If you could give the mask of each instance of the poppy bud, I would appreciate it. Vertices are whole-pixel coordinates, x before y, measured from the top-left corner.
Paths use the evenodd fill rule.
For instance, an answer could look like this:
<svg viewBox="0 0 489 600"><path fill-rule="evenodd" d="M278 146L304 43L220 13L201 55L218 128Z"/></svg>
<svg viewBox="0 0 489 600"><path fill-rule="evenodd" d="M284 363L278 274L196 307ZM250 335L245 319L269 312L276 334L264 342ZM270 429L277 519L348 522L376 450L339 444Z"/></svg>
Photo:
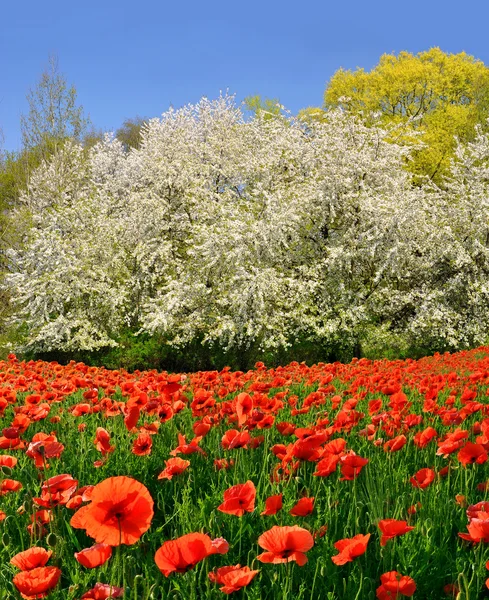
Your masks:
<svg viewBox="0 0 489 600"><path fill-rule="evenodd" d="M57 537L54 533L50 532L46 538L46 542L49 547L55 547L57 543Z"/></svg>
<svg viewBox="0 0 489 600"><path fill-rule="evenodd" d="M5 547L9 546L11 539L10 541L10 536L5 532L2 536L2 543Z"/></svg>
<svg viewBox="0 0 489 600"><path fill-rule="evenodd" d="M24 503L20 505L18 509L16 510L17 514L21 515L25 513L26 511L26 504L24 501Z"/></svg>
<svg viewBox="0 0 489 600"><path fill-rule="evenodd" d="M5 475L8 477L11 475L12 475L12 469L9 467L5 465L3 465L0 467L0 471Z"/></svg>

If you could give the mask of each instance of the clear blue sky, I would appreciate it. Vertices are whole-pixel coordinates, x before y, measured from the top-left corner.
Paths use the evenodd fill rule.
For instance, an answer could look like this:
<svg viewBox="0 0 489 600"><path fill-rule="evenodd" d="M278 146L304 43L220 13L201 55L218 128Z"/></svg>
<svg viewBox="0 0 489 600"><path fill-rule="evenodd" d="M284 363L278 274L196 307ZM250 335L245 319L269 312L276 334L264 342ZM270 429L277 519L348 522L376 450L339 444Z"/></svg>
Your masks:
<svg viewBox="0 0 489 600"><path fill-rule="evenodd" d="M27 112L26 92L36 84L52 52L58 56L59 68L69 83L76 85L79 101L97 129L114 130L129 116L160 116L171 104L176 107L198 101L203 95L214 98L227 89L241 100L252 93L277 98L294 113L306 106L321 104L325 84L338 68L374 67L382 53L406 50L416 53L437 45L446 52L458 53L463 50L489 64L489 4L488 0L401 2L370 0L270 2L263 1L165 0L87 0L75 3L68 0L2 0L1 5L0 32L0 125L4 133L4 149L13 150L20 148L20 115Z"/></svg>

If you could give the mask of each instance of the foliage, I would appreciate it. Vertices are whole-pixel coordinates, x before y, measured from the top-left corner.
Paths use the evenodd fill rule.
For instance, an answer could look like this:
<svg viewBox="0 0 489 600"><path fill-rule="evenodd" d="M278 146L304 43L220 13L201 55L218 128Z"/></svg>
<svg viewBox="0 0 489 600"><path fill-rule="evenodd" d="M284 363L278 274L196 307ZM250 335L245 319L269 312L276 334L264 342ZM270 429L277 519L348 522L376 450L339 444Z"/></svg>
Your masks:
<svg viewBox="0 0 489 600"><path fill-rule="evenodd" d="M10 251L12 270L7 283L16 303L15 322L27 331L22 349L37 352L89 352L118 347L126 334L155 336L165 357L169 348L181 353L197 348L197 367L228 361L240 367L264 356L275 361L297 347L311 358L310 348L320 349L322 357L347 358L397 338L401 354L413 346L437 351L484 343L489 326L487 188L488 138L480 129L473 144L459 146L451 175L442 190L431 185L413 187L402 163L409 158L409 147L392 143L393 130L365 123L343 111L330 111L326 120L305 122L283 114L267 119L261 113L246 121L230 96L171 111L145 125L142 145L128 153L120 141L109 137L86 153L80 145L68 143L32 176L28 192L22 198L34 222L26 248Z"/></svg>
<svg viewBox="0 0 489 600"><path fill-rule="evenodd" d="M126 119L120 128L115 133L116 138L124 145L127 150L131 148L139 148L142 140L142 130L148 120L148 119L137 115L135 118Z"/></svg>
<svg viewBox="0 0 489 600"><path fill-rule="evenodd" d="M27 149L35 148L42 152L44 160L50 156L52 143L61 142L67 139L81 140L89 124L89 120L83 116L83 107L77 105L77 92L74 86L69 87L65 78L59 71L57 57L52 54L49 58L49 66L42 74L36 88L30 90L27 96L29 107L29 114L21 116L21 126L23 147Z"/></svg>
<svg viewBox="0 0 489 600"><path fill-rule="evenodd" d="M340 69L334 74L327 86L324 97L325 108L340 107L354 114L362 114L368 119L372 113L381 113L383 123L404 123L409 128L422 133L423 146L415 152L408 168L417 176L427 176L439 184L449 171L450 161L454 154L457 143L455 137L462 141L473 140L475 124L485 124L489 114L489 69L482 62L463 52L458 54L446 54L438 48L434 48L416 55L404 51L396 55L384 54L377 65L369 73L360 68L354 71Z"/></svg>

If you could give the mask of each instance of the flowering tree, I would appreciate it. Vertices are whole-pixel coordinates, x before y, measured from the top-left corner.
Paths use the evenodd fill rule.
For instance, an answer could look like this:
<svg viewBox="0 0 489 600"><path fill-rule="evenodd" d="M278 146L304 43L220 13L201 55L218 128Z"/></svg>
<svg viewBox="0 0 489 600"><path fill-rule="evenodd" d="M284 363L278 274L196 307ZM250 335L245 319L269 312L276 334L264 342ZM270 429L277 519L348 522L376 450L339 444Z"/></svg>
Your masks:
<svg viewBox="0 0 489 600"><path fill-rule="evenodd" d="M410 150L385 141L391 133L338 111L331 111L324 122L303 123L284 112L245 120L229 95L213 101L204 99L196 105L170 111L143 126L141 147L126 151L120 142L108 137L86 155L77 144L67 144L35 173L23 200L31 212L33 225L25 250L11 252L12 273L7 280L17 303L16 319L27 329L25 346L38 350L91 350L116 344L121 331L156 333L176 348L196 341L225 348L273 350L290 346L300 339L330 347L351 346L376 332L387 336L398 331L407 341L427 340L443 348L479 342L487 325L481 313L488 308L485 280L487 254L486 181L482 164L487 157L487 140L481 132L473 144L459 149L447 189L413 187L402 165Z"/></svg>

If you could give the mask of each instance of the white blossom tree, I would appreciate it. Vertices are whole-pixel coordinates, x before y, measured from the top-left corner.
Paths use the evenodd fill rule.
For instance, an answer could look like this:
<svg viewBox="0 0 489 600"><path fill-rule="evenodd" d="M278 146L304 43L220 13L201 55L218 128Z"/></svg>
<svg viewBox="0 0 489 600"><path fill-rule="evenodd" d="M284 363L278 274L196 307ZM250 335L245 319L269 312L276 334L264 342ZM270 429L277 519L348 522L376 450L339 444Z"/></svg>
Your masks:
<svg viewBox="0 0 489 600"><path fill-rule="evenodd" d="M489 298L486 282L488 269L487 166L489 142L481 132L471 145L459 148L451 178L443 192L433 187L413 187L403 166L410 149L391 142L393 134L335 110L322 122L305 123L284 112L246 120L230 96L168 112L144 124L141 145L127 152L121 143L109 136L86 155L77 144L67 144L35 173L23 201L31 212L33 225L24 250L11 252L12 273L7 282L17 304L16 320L27 330L25 346L36 350L91 350L114 345L123 330L156 334L176 348L197 342L245 352L249 348L274 351L304 340L329 348L351 347L371 337L401 336L407 344L428 343L437 348L455 348L485 341Z"/></svg>

